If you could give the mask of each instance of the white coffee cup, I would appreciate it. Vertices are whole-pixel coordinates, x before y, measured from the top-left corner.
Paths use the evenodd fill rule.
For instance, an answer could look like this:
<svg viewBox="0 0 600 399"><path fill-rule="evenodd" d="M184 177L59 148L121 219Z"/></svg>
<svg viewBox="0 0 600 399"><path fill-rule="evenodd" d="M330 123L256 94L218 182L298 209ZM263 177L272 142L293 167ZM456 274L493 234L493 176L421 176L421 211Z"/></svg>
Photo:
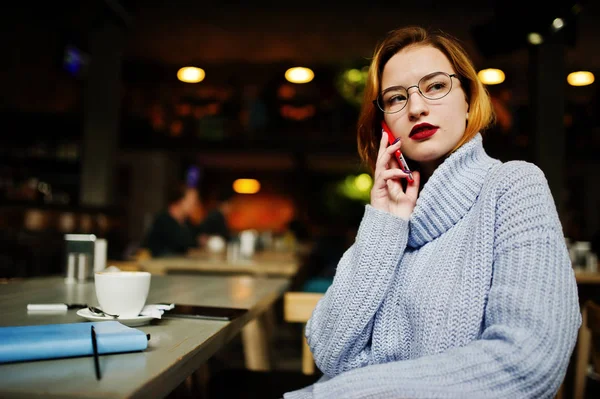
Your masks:
<svg viewBox="0 0 600 399"><path fill-rule="evenodd" d="M206 244L207 246L208 251L212 253L220 253L224 251L226 246L226 242L223 237L216 235L214 235L209 237Z"/></svg>
<svg viewBox="0 0 600 399"><path fill-rule="evenodd" d="M95 273L95 285L96 295L100 306L103 311L110 314L117 315L121 318L131 318L138 317L145 304L149 292L151 277L150 272L134 271L101 271Z"/></svg>

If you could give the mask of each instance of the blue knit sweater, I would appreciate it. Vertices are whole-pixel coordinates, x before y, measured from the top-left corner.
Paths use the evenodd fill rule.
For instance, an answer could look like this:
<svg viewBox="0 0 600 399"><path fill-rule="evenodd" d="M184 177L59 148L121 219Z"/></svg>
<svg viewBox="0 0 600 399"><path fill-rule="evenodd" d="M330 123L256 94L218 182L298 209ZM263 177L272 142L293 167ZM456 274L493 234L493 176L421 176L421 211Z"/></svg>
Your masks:
<svg viewBox="0 0 600 399"><path fill-rule="evenodd" d="M284 395L286 399L309 398L429 398L446 397L475 398L553 398L563 380L581 321L576 283L553 199L543 172L533 164L521 161L503 163L488 156L483 148L481 135L477 135L445 160L436 170L422 189L411 218L407 221L367 205L355 242L340 260L333 283L318 304L306 327L306 336L317 365L324 375L316 384Z"/></svg>

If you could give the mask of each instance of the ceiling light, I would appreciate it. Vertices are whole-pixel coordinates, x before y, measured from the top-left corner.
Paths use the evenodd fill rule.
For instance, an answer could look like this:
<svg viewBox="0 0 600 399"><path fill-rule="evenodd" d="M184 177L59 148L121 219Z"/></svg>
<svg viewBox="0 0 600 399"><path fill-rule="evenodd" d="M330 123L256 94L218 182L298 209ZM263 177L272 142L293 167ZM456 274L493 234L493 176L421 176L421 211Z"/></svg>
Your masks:
<svg viewBox="0 0 600 399"><path fill-rule="evenodd" d="M561 18L556 18L552 23L552 28L555 32L559 30L564 27L564 20Z"/></svg>
<svg viewBox="0 0 600 399"><path fill-rule="evenodd" d="M503 71L499 69L491 68L486 69L478 71L478 77L483 84L489 85L493 85L502 83L505 79L505 75Z"/></svg>
<svg viewBox="0 0 600 399"><path fill-rule="evenodd" d="M567 77L568 83L572 86L585 86L589 85L593 83L595 79L593 73L586 71L578 71L570 73Z"/></svg>
<svg viewBox="0 0 600 399"><path fill-rule="evenodd" d="M307 83L313 80L314 76L314 72L311 69L303 67L296 67L288 69L285 73L285 77L289 82L298 84L303 83Z"/></svg>
<svg viewBox="0 0 600 399"><path fill-rule="evenodd" d="M535 45L539 45L543 43L543 36L536 32L532 32L528 34L527 39L530 44Z"/></svg>
<svg viewBox="0 0 600 399"><path fill-rule="evenodd" d="M252 179L238 179L233 182L233 188L236 193L243 194L254 194L260 191L261 186L258 180Z"/></svg>
<svg viewBox="0 0 600 399"><path fill-rule="evenodd" d="M205 77L205 72L203 69L195 67L183 67L177 71L177 76L180 81L187 83L197 83L202 81Z"/></svg>

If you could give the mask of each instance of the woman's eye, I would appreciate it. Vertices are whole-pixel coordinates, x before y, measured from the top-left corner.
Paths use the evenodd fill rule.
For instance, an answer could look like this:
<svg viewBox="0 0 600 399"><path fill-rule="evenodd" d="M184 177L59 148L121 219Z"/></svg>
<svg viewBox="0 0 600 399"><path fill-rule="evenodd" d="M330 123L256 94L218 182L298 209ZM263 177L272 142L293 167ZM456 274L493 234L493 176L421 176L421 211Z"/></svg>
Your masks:
<svg viewBox="0 0 600 399"><path fill-rule="evenodd" d="M444 83L434 83L430 85L429 84L427 92L428 91L429 92L435 91L439 91L444 89L445 85Z"/></svg>
<svg viewBox="0 0 600 399"><path fill-rule="evenodd" d="M406 97L402 95L395 95L391 97L390 97L387 102L390 104L406 101Z"/></svg>

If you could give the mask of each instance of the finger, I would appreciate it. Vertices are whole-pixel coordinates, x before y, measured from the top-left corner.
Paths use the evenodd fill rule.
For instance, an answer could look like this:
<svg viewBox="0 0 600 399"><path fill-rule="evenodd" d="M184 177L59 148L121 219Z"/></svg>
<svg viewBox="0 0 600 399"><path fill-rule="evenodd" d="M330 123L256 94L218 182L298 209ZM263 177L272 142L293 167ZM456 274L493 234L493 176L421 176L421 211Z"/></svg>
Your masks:
<svg viewBox="0 0 600 399"><path fill-rule="evenodd" d="M402 139L401 141L400 137L397 137L396 139L395 137L392 143L389 148L392 148L399 149L402 143Z"/></svg>
<svg viewBox="0 0 600 399"><path fill-rule="evenodd" d="M390 144L387 148L386 151L392 154L399 150L401 150L400 149L402 142L400 139L401 138L396 138L393 143L394 144Z"/></svg>
<svg viewBox="0 0 600 399"><path fill-rule="evenodd" d="M407 176L402 170L398 168L393 168L395 169L391 169L383 170L377 174L373 184L372 190L376 191L383 190L388 190L388 182L397 182L401 179Z"/></svg>
<svg viewBox="0 0 600 399"><path fill-rule="evenodd" d="M391 168L400 168L400 164L395 154L394 152L394 154L390 156L390 160L389 160L388 164L390 167Z"/></svg>
<svg viewBox="0 0 600 399"><path fill-rule="evenodd" d="M374 177L377 178L377 175L382 171L388 169L389 155L386 154L386 149L388 145L388 137L386 132L382 130L382 136L380 140L379 150L378 153L375 165Z"/></svg>
<svg viewBox="0 0 600 399"><path fill-rule="evenodd" d="M386 179L387 191L390 199L397 201L401 200L402 197L405 196L404 187L404 177L397 177L395 178L391 178L387 180Z"/></svg>
<svg viewBox="0 0 600 399"><path fill-rule="evenodd" d="M408 174L403 171L399 168L394 168L383 171L380 175L381 179L385 181L392 179L393 180L397 180L403 178L407 178Z"/></svg>
<svg viewBox="0 0 600 399"><path fill-rule="evenodd" d="M416 171L412 171L413 179L413 183L409 182L407 183L407 187L405 193L409 196L413 198L417 198L419 189L420 177L420 172Z"/></svg>
<svg viewBox="0 0 600 399"><path fill-rule="evenodd" d="M397 158L396 153L401 150L400 149L401 145L401 141L400 138L396 138L394 142L388 146L386 150L390 155L391 159L395 161L397 161ZM395 166L399 165L399 162L395 162L394 161L394 166Z"/></svg>
<svg viewBox="0 0 600 399"><path fill-rule="evenodd" d="M377 158L378 160L380 157L387 147L388 137L386 132L382 130L382 136L380 140L380 142Z"/></svg>
<svg viewBox="0 0 600 399"><path fill-rule="evenodd" d="M386 170L390 169L390 167L389 163L392 158L392 155L387 151L384 149L380 154L378 158L375 167L376 165L375 175L377 175L382 172Z"/></svg>

